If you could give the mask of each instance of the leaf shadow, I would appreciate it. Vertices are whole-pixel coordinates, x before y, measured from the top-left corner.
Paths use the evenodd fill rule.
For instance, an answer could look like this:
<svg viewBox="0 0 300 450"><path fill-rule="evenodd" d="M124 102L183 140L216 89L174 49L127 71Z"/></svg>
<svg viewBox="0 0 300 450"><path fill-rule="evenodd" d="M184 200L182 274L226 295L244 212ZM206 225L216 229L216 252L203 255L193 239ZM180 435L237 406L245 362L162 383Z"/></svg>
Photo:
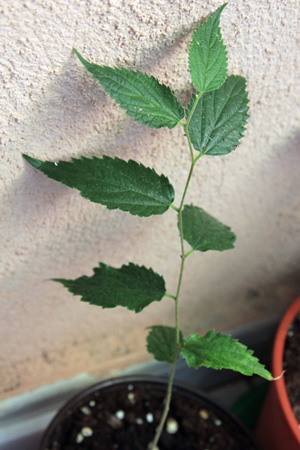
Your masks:
<svg viewBox="0 0 300 450"><path fill-rule="evenodd" d="M129 158L141 161L147 154L153 135L161 132L136 123L121 110L114 103L79 62L75 54L71 50L69 55L59 72L31 103L23 120L11 124L10 134L15 137L10 144L8 139L8 152L16 154L19 177L7 184L5 193L9 201L2 205L0 213L9 227L10 239L18 235L18 242L25 240L31 224L45 223L45 227L51 227L51 221L55 220L55 212L66 205L71 195L71 189L59 183L55 183L29 166L22 158L21 154L26 153L41 159L68 159L82 155L89 156L95 155L99 157L103 154ZM178 46L187 46L186 41L190 33L195 27L195 23L191 23L186 26L182 26L156 40L151 47L140 51L136 61L128 61L128 66L134 69L151 73L152 68L159 71L160 62L175 55ZM132 222L130 217L122 222L123 241L128 239L132 230L126 224ZM143 223L143 234L151 233L151 221ZM41 233L39 237L41 247L50 238L46 233ZM184 98L186 90L190 96L191 83L187 88L178 92L179 97ZM11 208L12 203L15 208Z"/></svg>
<svg viewBox="0 0 300 450"><path fill-rule="evenodd" d="M62 67L59 75L49 83L47 90L41 92L41 98L33 106L24 120L15 124L12 133L23 138L18 150L21 165L26 167L21 157L23 152L42 159L46 153L49 160L49 155L53 152L53 158L68 159L72 156L79 157L82 153L86 156L107 154L112 156L125 154L134 159L139 159L140 149L139 142L151 141L153 134L161 132L134 122L132 118L128 117L109 97L79 63L75 54L71 52L68 59ZM161 59L175 52L177 47L194 28L194 23L176 30L166 38L162 37L160 41L155 43L144 55L140 54L140 62L135 69L149 72L152 66L158 65ZM41 197L49 189L50 183L44 178L43 183L38 175L35 191ZM28 167L24 169L27 175L19 177L18 182L27 185L33 174L32 169ZM56 196L61 192L66 192L66 187L55 188ZM91 135L86 135L87 130L92 131ZM39 202L38 198L31 200ZM103 127L104 122L107 126Z"/></svg>

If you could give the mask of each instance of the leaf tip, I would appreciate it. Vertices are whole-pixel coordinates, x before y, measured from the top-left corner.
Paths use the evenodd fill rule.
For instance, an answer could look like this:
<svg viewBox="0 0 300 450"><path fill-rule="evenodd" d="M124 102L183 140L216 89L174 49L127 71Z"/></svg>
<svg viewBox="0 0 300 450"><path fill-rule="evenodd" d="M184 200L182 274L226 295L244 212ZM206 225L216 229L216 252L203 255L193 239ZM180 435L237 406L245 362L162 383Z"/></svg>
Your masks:
<svg viewBox="0 0 300 450"><path fill-rule="evenodd" d="M87 67L90 63L86 60L83 57L75 48L74 46L72 49L82 64L87 68Z"/></svg>
<svg viewBox="0 0 300 450"><path fill-rule="evenodd" d="M216 13L218 13L220 15L224 9L228 4L228 2L223 3L217 10Z"/></svg>
<svg viewBox="0 0 300 450"><path fill-rule="evenodd" d="M37 169L41 169L40 168L43 163L43 161L41 161L35 158L28 156L30 155L22 154L22 157L31 165L35 168Z"/></svg>
<svg viewBox="0 0 300 450"><path fill-rule="evenodd" d="M282 378L284 374L286 371L284 370L279 376L275 377L274 378L271 374L270 381L276 381Z"/></svg>
<svg viewBox="0 0 300 450"><path fill-rule="evenodd" d="M24 153L21 154L24 159L28 161L32 158L31 157Z"/></svg>
<svg viewBox="0 0 300 450"><path fill-rule="evenodd" d="M52 279L48 279L48 281L51 281L60 283L64 285L65 281L68 281L60 278L50 278Z"/></svg>

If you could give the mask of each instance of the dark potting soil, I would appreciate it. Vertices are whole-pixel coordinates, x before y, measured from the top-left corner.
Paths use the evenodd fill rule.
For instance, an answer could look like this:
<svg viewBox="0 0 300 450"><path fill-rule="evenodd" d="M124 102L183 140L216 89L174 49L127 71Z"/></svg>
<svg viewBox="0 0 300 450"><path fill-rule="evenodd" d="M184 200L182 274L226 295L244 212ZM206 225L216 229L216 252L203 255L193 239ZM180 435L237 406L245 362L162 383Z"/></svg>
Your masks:
<svg viewBox="0 0 300 450"><path fill-rule="evenodd" d="M286 387L289 399L295 415L300 425L300 312L294 320L289 329L286 340L285 344L284 355L284 368L286 371L284 375L285 379Z"/></svg>
<svg viewBox="0 0 300 450"><path fill-rule="evenodd" d="M41 450L146 450L153 437L162 412L162 404L166 389L165 385L141 382L127 382L116 386L111 386L104 391L99 390L81 399L65 415L62 423L58 425L51 434L49 439ZM170 414L166 426L159 443L159 450L255 450L256 448L241 428L220 410L216 413L211 408L210 403L200 404L191 399L177 394L175 389L172 401Z"/></svg>

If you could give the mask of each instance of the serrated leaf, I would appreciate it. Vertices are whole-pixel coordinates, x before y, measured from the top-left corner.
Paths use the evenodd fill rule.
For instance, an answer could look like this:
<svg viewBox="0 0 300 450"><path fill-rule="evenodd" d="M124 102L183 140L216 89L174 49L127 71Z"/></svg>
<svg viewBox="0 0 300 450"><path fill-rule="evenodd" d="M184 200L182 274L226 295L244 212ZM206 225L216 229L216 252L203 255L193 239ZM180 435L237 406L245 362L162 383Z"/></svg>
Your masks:
<svg viewBox="0 0 300 450"><path fill-rule="evenodd" d="M147 337L147 348L149 352L153 354L155 359L158 361L163 361L171 363L173 362L176 354L176 330L174 327L162 326L151 326L151 330ZM180 331L180 342L183 343L183 336Z"/></svg>
<svg viewBox="0 0 300 450"><path fill-rule="evenodd" d="M190 336L184 341L182 353L187 362L188 366L195 368L202 366L218 370L223 369L230 369L241 373L248 376L256 374L268 380L272 380L272 376L264 367L253 354L253 351L229 336L221 333L216 333L212 330L202 337L196 334Z"/></svg>
<svg viewBox="0 0 300 450"><path fill-rule="evenodd" d="M137 313L141 311L152 302L161 300L165 294L165 283L163 278L152 270L132 263L125 265L117 269L100 262L99 267L94 269L94 273L91 277L83 276L75 280L57 279L52 280L62 283L69 291L75 295L80 295L82 301L105 308L112 308L118 306L122 306Z"/></svg>
<svg viewBox="0 0 300 450"><path fill-rule="evenodd" d="M223 42L219 25L221 13L226 5L226 2L211 16L194 31L190 45L189 52L189 64L192 81L197 91L201 93L208 92L219 88L225 81L227 74L227 57L226 48Z"/></svg>
<svg viewBox="0 0 300 450"><path fill-rule="evenodd" d="M138 121L155 129L163 127L174 128L184 116L184 109L169 87L160 83L157 79L152 76L151 77L138 71L128 70L124 68L119 69L90 63L83 58L75 48L74 50L79 59L85 67L97 80L108 94L118 103L121 108L125 109L127 114L133 117L135 121Z"/></svg>
<svg viewBox="0 0 300 450"><path fill-rule="evenodd" d="M91 159L83 157L80 159L72 159L72 162L61 161L57 163L53 163L48 161L44 162L26 155L22 155L32 166L41 171L49 177L62 183L70 187L78 189L83 197L89 199L90 201L106 205L108 209L114 209L118 208L123 211L127 211L134 215L143 216L149 216L155 214L162 214L167 211L174 198L174 189L167 178L163 175L159 176L154 170L146 167L131 160L127 162L118 158L112 158L104 155L101 159L94 157Z"/></svg>
<svg viewBox="0 0 300 450"><path fill-rule="evenodd" d="M194 149L206 155L216 156L227 154L234 150L239 145L239 141L242 137L245 130L248 117L248 101L246 89L246 81L243 77L237 76L229 76L221 88L212 92L204 94L199 100L192 117L189 126L190 136ZM190 113L196 98L194 95L187 111L187 118Z"/></svg>
<svg viewBox="0 0 300 450"><path fill-rule="evenodd" d="M200 208L192 205L185 205L182 213L183 235L184 239L188 242L193 249L203 252L210 250L222 251L234 248L234 244L236 237L229 227L223 224Z"/></svg>

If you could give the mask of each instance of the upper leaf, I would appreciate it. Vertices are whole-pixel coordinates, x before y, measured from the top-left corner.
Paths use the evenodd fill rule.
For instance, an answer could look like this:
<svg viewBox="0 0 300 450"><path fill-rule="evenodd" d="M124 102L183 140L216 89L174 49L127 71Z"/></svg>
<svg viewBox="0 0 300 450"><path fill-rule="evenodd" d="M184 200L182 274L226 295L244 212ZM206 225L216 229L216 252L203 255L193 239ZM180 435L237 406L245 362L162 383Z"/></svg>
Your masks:
<svg viewBox="0 0 300 450"><path fill-rule="evenodd" d="M182 353L188 365L198 369L201 366L217 369L230 369L249 376L256 374L268 380L272 380L272 376L264 367L253 354L253 351L229 336L211 330L203 337L195 334L188 337L185 341L182 349Z"/></svg>
<svg viewBox="0 0 300 450"><path fill-rule="evenodd" d="M245 129L248 117L248 101L246 89L246 81L243 77L237 76L229 76L221 88L212 92L204 94L199 100L195 109L189 125L189 130L192 143L195 150L211 156L223 155L231 152L237 147ZM187 111L187 117L188 117L196 99L194 95Z"/></svg>
<svg viewBox="0 0 300 450"><path fill-rule="evenodd" d="M163 278L150 269L130 263L128 266L124 265L118 269L114 268L102 263L100 263L98 268L94 268L94 275L90 277L84 276L74 280L58 279L52 280L62 283L69 291L75 295L80 295L82 301L105 308L112 308L118 306L122 306L137 313L154 301L160 301L165 294L165 283Z"/></svg>
<svg viewBox="0 0 300 450"><path fill-rule="evenodd" d="M83 197L89 199L90 201L106 205L108 209L114 209L118 208L123 211L127 211L134 215L143 216L149 216L155 214L162 214L169 209L169 205L174 201L174 189L167 178L163 175L159 176L154 170L146 167L131 160L127 162L118 158L114 159L104 155L101 159L94 157L90 159L83 157L78 160L73 158L71 162L60 161L59 163L53 163L48 161L44 162L26 155L22 156L34 167L44 173L49 177L62 183L70 187L78 189Z"/></svg>
<svg viewBox="0 0 300 450"><path fill-rule="evenodd" d="M174 361L176 353L176 330L174 327L162 326L152 326L150 332L147 337L147 347L148 351L154 355L154 358L158 361L163 361L171 363ZM183 336L180 331L180 340L183 344Z"/></svg>
<svg viewBox="0 0 300 450"><path fill-rule="evenodd" d="M229 227L223 224L200 208L192 205L185 205L182 213L183 235L184 239L190 244L193 249L204 252L210 250L222 251L234 248L234 244L236 237Z"/></svg>
<svg viewBox="0 0 300 450"><path fill-rule="evenodd" d="M223 42L219 25L221 13L226 5L224 4L205 22L198 27L193 34L189 50L189 64L192 81L197 91L201 93L211 91L219 88L225 81L227 74L227 57L226 48Z"/></svg>
<svg viewBox="0 0 300 450"><path fill-rule="evenodd" d="M85 67L97 80L103 87L106 92L124 109L128 115L133 116L134 120L155 129L163 127L174 128L184 116L184 109L169 87L163 84L160 84L158 80L152 76L151 77L138 71L134 71L123 68L119 69L90 63L83 58L75 48L74 50L77 56Z"/></svg>

